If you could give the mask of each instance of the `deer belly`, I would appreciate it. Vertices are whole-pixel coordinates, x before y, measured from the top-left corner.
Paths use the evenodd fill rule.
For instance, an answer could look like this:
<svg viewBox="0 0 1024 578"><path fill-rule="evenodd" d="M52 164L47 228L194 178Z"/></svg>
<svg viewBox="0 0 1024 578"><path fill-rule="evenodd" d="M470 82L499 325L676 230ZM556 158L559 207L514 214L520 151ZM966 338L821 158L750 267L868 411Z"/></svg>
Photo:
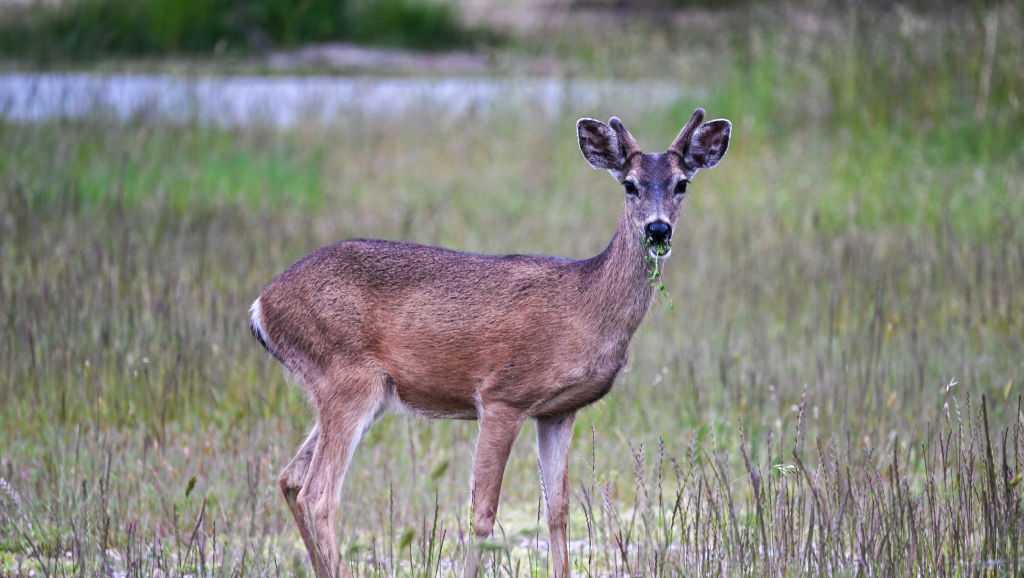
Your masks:
<svg viewBox="0 0 1024 578"><path fill-rule="evenodd" d="M443 364L420 366L416 368L397 368L388 372L392 389L393 406L397 409L432 418L457 419L476 419L477 411L475 393L476 389L471 382L454 372Z"/></svg>
<svg viewBox="0 0 1024 578"><path fill-rule="evenodd" d="M396 387L391 400L392 409L432 418L445 419L477 419L477 410L475 404L467 401L460 396L442 392L429 393L413 388Z"/></svg>

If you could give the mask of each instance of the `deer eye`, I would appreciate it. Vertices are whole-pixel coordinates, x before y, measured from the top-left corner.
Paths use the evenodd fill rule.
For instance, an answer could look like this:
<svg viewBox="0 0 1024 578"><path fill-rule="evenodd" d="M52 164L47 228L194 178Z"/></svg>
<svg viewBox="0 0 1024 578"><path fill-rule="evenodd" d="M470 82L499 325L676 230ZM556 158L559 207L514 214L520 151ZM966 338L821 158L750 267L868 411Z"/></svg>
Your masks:
<svg viewBox="0 0 1024 578"><path fill-rule="evenodd" d="M635 184L631 181L624 181L623 185L625 189L626 194L632 196L638 196L639 192Z"/></svg>
<svg viewBox="0 0 1024 578"><path fill-rule="evenodd" d="M678 196L682 196L686 193L687 187L689 181L685 179L682 179L675 184L674 194Z"/></svg>

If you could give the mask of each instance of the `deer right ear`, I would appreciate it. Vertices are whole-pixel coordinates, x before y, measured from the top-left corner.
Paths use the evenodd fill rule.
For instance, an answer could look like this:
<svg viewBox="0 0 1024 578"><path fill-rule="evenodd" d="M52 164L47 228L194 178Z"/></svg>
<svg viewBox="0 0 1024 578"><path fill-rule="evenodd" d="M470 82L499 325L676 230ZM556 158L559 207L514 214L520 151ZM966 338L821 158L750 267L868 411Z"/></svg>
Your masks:
<svg viewBox="0 0 1024 578"><path fill-rule="evenodd" d="M731 122L724 119L719 119L703 122L705 112L703 108L697 108L689 120L671 145L669 150L679 155L692 173L702 169L711 168L717 165L724 156L728 148L731 131Z"/></svg>
<svg viewBox="0 0 1024 578"><path fill-rule="evenodd" d="M615 131L603 122L589 118L580 118L577 123L577 132L581 151L584 157L593 168L618 172L622 170L625 160L621 145Z"/></svg>

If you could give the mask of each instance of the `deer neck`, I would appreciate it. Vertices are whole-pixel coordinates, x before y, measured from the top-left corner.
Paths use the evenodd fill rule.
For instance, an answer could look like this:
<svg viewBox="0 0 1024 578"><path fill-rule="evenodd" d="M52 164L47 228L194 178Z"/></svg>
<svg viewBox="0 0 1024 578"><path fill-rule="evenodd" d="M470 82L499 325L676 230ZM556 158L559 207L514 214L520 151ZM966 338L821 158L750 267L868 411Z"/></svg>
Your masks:
<svg viewBox="0 0 1024 578"><path fill-rule="evenodd" d="M584 280L589 316L596 323L598 331L603 334L625 331L627 339L638 327L649 307L653 297L653 290L649 274L646 250L636 229L625 214L620 219L615 233L606 250L589 261L591 266L587 268L589 278Z"/></svg>

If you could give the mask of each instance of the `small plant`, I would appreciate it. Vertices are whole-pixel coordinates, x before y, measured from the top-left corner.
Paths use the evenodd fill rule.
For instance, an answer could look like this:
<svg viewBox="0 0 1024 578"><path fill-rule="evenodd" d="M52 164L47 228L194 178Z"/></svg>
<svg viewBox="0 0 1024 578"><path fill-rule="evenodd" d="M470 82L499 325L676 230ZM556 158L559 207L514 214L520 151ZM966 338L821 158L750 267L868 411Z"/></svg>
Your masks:
<svg viewBox="0 0 1024 578"><path fill-rule="evenodd" d="M671 251L671 245L669 241L665 241L660 243L655 243L649 240L646 235L641 234L641 242L644 249L644 257L647 268L648 276L648 280L658 295L662 297L666 303L666 307L670 310L674 307L666 286L662 280L662 266L663 258Z"/></svg>

